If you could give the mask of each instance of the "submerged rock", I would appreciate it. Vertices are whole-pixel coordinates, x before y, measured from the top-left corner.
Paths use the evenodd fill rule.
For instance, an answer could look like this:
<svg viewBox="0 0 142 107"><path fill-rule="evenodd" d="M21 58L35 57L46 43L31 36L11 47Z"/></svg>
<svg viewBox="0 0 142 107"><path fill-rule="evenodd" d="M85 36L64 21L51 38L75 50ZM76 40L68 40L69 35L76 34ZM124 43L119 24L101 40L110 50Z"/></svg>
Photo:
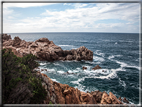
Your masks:
<svg viewBox="0 0 142 107"><path fill-rule="evenodd" d="M123 102L128 103L130 102L124 97Z"/></svg>
<svg viewBox="0 0 142 107"><path fill-rule="evenodd" d="M86 67L81 68L84 70L88 68Z"/></svg>

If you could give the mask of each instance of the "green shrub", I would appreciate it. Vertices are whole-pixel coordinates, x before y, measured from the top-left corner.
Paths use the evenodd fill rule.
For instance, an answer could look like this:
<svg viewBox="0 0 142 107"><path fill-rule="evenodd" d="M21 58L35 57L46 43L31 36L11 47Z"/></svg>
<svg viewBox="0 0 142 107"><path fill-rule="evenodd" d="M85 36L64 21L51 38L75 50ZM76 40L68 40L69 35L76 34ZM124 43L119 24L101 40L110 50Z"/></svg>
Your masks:
<svg viewBox="0 0 142 107"><path fill-rule="evenodd" d="M14 89L16 88L18 83L21 82L24 84L28 84L27 87L28 88L29 88L33 95L33 97L29 100L32 102L29 102L34 104L37 103L41 104L40 103L45 99L46 95L46 92L44 88L42 86L41 81L40 79L36 77L37 76L31 73L31 72L34 68L38 67L38 63L34 60L36 60L36 56L35 56L31 54L25 56L21 58L16 56L12 51L11 49L3 49L2 52L2 80L3 78L2 85L3 90L2 93L2 99L3 103L11 103L7 101L11 93L12 89Z"/></svg>

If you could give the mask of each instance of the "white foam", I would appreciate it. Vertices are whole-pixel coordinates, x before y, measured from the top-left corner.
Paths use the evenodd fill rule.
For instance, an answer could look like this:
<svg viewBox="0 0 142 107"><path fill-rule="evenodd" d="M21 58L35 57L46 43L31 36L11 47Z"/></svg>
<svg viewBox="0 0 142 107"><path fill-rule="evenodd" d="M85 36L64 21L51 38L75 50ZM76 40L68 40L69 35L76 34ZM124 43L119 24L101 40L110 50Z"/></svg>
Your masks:
<svg viewBox="0 0 142 107"><path fill-rule="evenodd" d="M115 71L127 71L123 68L127 67L128 69L128 67L132 68L136 68L136 69L140 70L140 67L138 66L129 65L126 63L116 60L112 59L115 57L121 57L123 55L112 55L108 57L109 60L114 61L119 64L120 64L121 67L116 69Z"/></svg>
<svg viewBox="0 0 142 107"><path fill-rule="evenodd" d="M81 70L81 68L76 68L77 70Z"/></svg>
<svg viewBox="0 0 142 107"><path fill-rule="evenodd" d="M87 67L87 70L91 70L91 67L93 66L83 65L81 66L83 67ZM86 70L86 69L85 68L85 70Z"/></svg>
<svg viewBox="0 0 142 107"><path fill-rule="evenodd" d="M124 55L112 55L107 58L110 60L111 60L115 57L122 57Z"/></svg>
<svg viewBox="0 0 142 107"><path fill-rule="evenodd" d="M55 72L55 69L47 69L47 71L51 72Z"/></svg>
<svg viewBox="0 0 142 107"><path fill-rule="evenodd" d="M56 65L60 65L61 64L55 63L52 64Z"/></svg>
<svg viewBox="0 0 142 107"><path fill-rule="evenodd" d="M91 70L90 72L95 73L99 74L98 73L102 74L106 74L105 75L110 73L110 70L106 69L99 69L95 70ZM104 72L103 73L103 71L104 71Z"/></svg>
<svg viewBox="0 0 142 107"><path fill-rule="evenodd" d="M98 61L101 62L105 61L105 59L101 57L95 56L93 56L94 61Z"/></svg>
<svg viewBox="0 0 142 107"><path fill-rule="evenodd" d="M46 63L40 63L40 65L46 65Z"/></svg>
<svg viewBox="0 0 142 107"><path fill-rule="evenodd" d="M94 64L100 64L100 62L89 61L85 61L85 63Z"/></svg>
<svg viewBox="0 0 142 107"><path fill-rule="evenodd" d="M75 47L72 45L59 45L57 46L66 47Z"/></svg>
<svg viewBox="0 0 142 107"><path fill-rule="evenodd" d="M120 84L125 88L126 87L126 83L119 78L119 84Z"/></svg>
<svg viewBox="0 0 142 107"><path fill-rule="evenodd" d="M118 44L116 41L115 44Z"/></svg>
<svg viewBox="0 0 142 107"><path fill-rule="evenodd" d="M105 54L100 52L100 50L96 50L94 53L94 54L104 57L105 55Z"/></svg>
<svg viewBox="0 0 142 107"><path fill-rule="evenodd" d="M73 73L73 71L71 70L67 71L70 73Z"/></svg>
<svg viewBox="0 0 142 107"><path fill-rule="evenodd" d="M76 81L71 81L71 83L80 85L79 81L80 82L85 80L84 79L87 77L83 77L81 78L80 78Z"/></svg>
<svg viewBox="0 0 142 107"><path fill-rule="evenodd" d="M106 79L110 79L111 78L112 79L117 77L116 71L112 71L109 75L105 76L96 77L94 78Z"/></svg>
<svg viewBox="0 0 142 107"><path fill-rule="evenodd" d="M75 73L80 72L78 70L74 70L71 72Z"/></svg>
<svg viewBox="0 0 142 107"><path fill-rule="evenodd" d="M140 67L136 66L132 66L127 64L126 63L115 60L116 62L116 63L120 64L121 68L127 67L128 69L128 67L132 68L136 68L136 69L140 70Z"/></svg>
<svg viewBox="0 0 142 107"><path fill-rule="evenodd" d="M46 74L47 71L42 71L40 72Z"/></svg>
<svg viewBox="0 0 142 107"><path fill-rule="evenodd" d="M63 71L56 71L61 74L66 73Z"/></svg>
<svg viewBox="0 0 142 107"><path fill-rule="evenodd" d="M52 80L59 83L60 82L55 79L52 79L51 77L51 81Z"/></svg>
<svg viewBox="0 0 142 107"><path fill-rule="evenodd" d="M111 41L109 40L102 40L105 41Z"/></svg>

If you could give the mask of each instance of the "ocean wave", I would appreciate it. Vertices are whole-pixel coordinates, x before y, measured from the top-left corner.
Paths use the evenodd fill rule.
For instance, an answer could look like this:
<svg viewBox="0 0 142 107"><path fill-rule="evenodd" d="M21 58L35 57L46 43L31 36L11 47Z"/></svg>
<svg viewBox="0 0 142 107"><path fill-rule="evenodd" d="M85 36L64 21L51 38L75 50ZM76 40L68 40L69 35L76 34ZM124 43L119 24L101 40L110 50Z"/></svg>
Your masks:
<svg viewBox="0 0 142 107"><path fill-rule="evenodd" d="M87 67L87 70L91 70L92 66L90 66L85 64L81 66L83 67Z"/></svg>
<svg viewBox="0 0 142 107"><path fill-rule="evenodd" d="M96 77L94 78L106 79L112 79L117 77L116 71L112 71L112 72L105 76L102 76Z"/></svg>
<svg viewBox="0 0 142 107"><path fill-rule="evenodd" d="M47 69L48 72L55 72L57 70L53 69Z"/></svg>
<svg viewBox="0 0 142 107"><path fill-rule="evenodd" d="M124 55L112 55L107 58L110 60L116 57L122 57Z"/></svg>
<svg viewBox="0 0 142 107"><path fill-rule="evenodd" d="M56 82L61 83L55 79L51 79L53 78L50 79Z"/></svg>
<svg viewBox="0 0 142 107"><path fill-rule="evenodd" d="M63 71L56 71L61 74L66 73Z"/></svg>
<svg viewBox="0 0 142 107"><path fill-rule="evenodd" d="M80 83L78 82L84 81L85 78L86 78L88 77L83 77L81 78L80 78L76 81L71 81L71 83L80 85Z"/></svg>
<svg viewBox="0 0 142 107"><path fill-rule="evenodd" d="M139 70L140 70L140 67L138 66L132 65L128 65L127 63L116 60L112 59L116 57L121 57L123 55L112 55L108 57L108 59L117 63L120 64L120 68L117 68L116 71L120 71L118 70L123 71L127 71L123 68L135 68Z"/></svg>
<svg viewBox="0 0 142 107"><path fill-rule="evenodd" d="M57 46L64 47L75 47L72 45L59 45Z"/></svg>
<svg viewBox="0 0 142 107"><path fill-rule="evenodd" d="M58 63L52 63L55 65L61 65Z"/></svg>
<svg viewBox="0 0 142 107"><path fill-rule="evenodd" d="M101 57L95 56L93 56L94 61L98 61L101 62L105 61L105 59Z"/></svg>
<svg viewBox="0 0 142 107"><path fill-rule="evenodd" d="M105 39L107 40L103 40L101 41L109 42L111 40L109 40Z"/></svg>
<svg viewBox="0 0 142 107"><path fill-rule="evenodd" d="M135 68L139 70L140 70L140 67L138 66L134 66L126 64L126 63L115 60L116 63L120 64L121 68Z"/></svg>
<svg viewBox="0 0 142 107"><path fill-rule="evenodd" d="M119 42L133 42L135 41L127 40L119 40Z"/></svg>
<svg viewBox="0 0 142 107"><path fill-rule="evenodd" d="M102 50L96 50L94 53L94 54L104 57L106 55L104 53L100 52Z"/></svg>
<svg viewBox="0 0 142 107"><path fill-rule="evenodd" d="M119 78L119 84L123 86L125 88L126 88L126 84L125 81L124 81Z"/></svg>
<svg viewBox="0 0 142 107"><path fill-rule="evenodd" d="M92 64L100 64L100 62L89 61L85 61L85 63L86 63L89 64L87 63Z"/></svg>
<svg viewBox="0 0 142 107"><path fill-rule="evenodd" d="M82 40L73 40L76 42L84 43L88 43L88 41Z"/></svg>
<svg viewBox="0 0 142 107"><path fill-rule="evenodd" d="M41 65L43 65L41 66L48 64L46 63L39 63Z"/></svg>
<svg viewBox="0 0 142 107"><path fill-rule="evenodd" d="M112 72L108 69L99 69L95 70L92 70L89 72L97 74L95 73L99 74L102 74L107 75L105 74L110 74ZM104 72L103 73L103 71L104 71Z"/></svg>

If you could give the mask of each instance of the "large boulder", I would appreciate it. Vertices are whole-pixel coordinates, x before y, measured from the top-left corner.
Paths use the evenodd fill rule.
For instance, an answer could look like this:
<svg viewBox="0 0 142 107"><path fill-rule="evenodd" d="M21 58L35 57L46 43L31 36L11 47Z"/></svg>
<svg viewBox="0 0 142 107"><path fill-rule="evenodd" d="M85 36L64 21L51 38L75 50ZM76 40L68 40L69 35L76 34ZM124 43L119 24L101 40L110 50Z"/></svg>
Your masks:
<svg viewBox="0 0 142 107"><path fill-rule="evenodd" d="M95 98L97 103L100 103L102 98L102 96L104 92L102 92L98 90L99 91L95 91L91 92L91 95Z"/></svg>
<svg viewBox="0 0 142 107"><path fill-rule="evenodd" d="M73 56L71 55L67 55L66 58L66 60L73 60Z"/></svg>
<svg viewBox="0 0 142 107"><path fill-rule="evenodd" d="M19 37L15 37L13 41L13 45L12 46L17 48L18 47L20 46L21 40Z"/></svg>
<svg viewBox="0 0 142 107"><path fill-rule="evenodd" d="M2 37L2 42L4 42L10 40L11 40L11 35L3 34Z"/></svg>
<svg viewBox="0 0 142 107"><path fill-rule="evenodd" d="M93 68L91 69L94 70L100 69L102 68L98 65L97 65Z"/></svg>
<svg viewBox="0 0 142 107"><path fill-rule="evenodd" d="M9 39L11 40L5 41L3 42L3 46L12 46L13 44L13 40Z"/></svg>
<svg viewBox="0 0 142 107"><path fill-rule="evenodd" d="M35 41L36 42L43 42L50 43L50 41L46 38L41 38Z"/></svg>

